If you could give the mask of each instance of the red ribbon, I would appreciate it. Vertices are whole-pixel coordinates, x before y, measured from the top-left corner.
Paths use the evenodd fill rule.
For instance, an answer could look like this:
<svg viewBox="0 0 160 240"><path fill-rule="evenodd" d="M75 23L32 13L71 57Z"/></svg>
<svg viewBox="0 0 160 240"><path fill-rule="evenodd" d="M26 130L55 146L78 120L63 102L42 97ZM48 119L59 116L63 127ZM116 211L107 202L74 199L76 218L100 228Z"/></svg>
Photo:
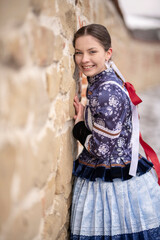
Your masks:
<svg viewBox="0 0 160 240"><path fill-rule="evenodd" d="M143 148L147 158L149 160L153 163L155 170L157 174L158 179L158 183L160 186L160 163L157 156L155 152L143 139L141 133L140 134L139 139L140 143ZM138 95L136 93L134 88L132 84L128 82L125 82L125 86L129 94L131 100L134 105L137 105L143 101L138 97Z"/></svg>
<svg viewBox="0 0 160 240"><path fill-rule="evenodd" d="M141 132L140 134L140 138L139 136L140 143L143 148L147 158L149 160L153 163L155 170L157 174L158 179L158 183L160 186L160 163L158 158L155 152L143 139L141 135Z"/></svg>
<svg viewBox="0 0 160 240"><path fill-rule="evenodd" d="M142 102L142 101L136 93L134 86L130 83L129 82L125 82L125 86L129 94L131 100L134 105L137 105Z"/></svg>

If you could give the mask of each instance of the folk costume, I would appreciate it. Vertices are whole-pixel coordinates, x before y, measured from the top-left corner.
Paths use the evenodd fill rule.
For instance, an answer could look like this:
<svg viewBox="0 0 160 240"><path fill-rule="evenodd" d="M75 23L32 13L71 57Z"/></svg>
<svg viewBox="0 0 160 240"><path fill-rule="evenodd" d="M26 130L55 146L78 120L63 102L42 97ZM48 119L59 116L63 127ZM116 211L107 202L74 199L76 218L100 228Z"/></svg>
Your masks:
<svg viewBox="0 0 160 240"><path fill-rule="evenodd" d="M107 64L107 69L93 77L88 77L87 100L84 115L84 121L79 122L74 126L73 133L74 137L84 146L83 150L74 162L73 171L75 178L73 193L71 216L71 240L121 240L123 239L128 240L132 239L137 240L148 240L152 239L156 240L160 239L160 188L152 170L154 162L159 177L160 166L156 159L153 163L142 156L138 153L139 137L139 125L138 114L136 105L142 101L137 97L133 99L129 90L131 86L126 84L123 77L112 61ZM144 147L145 144L140 136L140 141ZM145 151L147 156L151 149Z"/></svg>

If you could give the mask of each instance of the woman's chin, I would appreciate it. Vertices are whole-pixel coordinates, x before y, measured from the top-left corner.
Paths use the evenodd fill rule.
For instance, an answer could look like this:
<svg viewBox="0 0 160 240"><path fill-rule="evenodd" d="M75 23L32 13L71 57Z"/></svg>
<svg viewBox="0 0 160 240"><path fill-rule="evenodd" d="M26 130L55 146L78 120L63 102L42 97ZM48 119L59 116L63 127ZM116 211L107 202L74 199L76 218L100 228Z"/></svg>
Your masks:
<svg viewBox="0 0 160 240"><path fill-rule="evenodd" d="M92 77L96 75L96 72L93 70L89 70L91 71L83 71L83 74L87 77Z"/></svg>

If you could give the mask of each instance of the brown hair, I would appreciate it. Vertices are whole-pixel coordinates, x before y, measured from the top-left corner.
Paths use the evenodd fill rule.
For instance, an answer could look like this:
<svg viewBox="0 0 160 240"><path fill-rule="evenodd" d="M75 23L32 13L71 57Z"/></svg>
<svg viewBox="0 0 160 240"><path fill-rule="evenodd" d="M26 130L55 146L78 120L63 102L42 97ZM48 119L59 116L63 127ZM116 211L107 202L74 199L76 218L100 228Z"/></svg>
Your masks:
<svg viewBox="0 0 160 240"><path fill-rule="evenodd" d="M75 43L77 39L78 38L82 36L88 35L92 36L98 40L99 42L103 47L105 51L109 51L108 50L111 46L111 39L110 35L108 31L103 25L97 24L89 24L91 25L84 26L79 29L74 35L73 42L73 46L75 49Z"/></svg>

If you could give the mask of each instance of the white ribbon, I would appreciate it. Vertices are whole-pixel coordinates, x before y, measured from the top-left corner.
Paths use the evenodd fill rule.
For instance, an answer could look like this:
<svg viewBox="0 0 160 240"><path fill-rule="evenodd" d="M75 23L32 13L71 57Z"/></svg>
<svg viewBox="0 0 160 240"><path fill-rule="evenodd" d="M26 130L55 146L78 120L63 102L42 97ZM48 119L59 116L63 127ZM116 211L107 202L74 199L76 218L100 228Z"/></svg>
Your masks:
<svg viewBox="0 0 160 240"><path fill-rule="evenodd" d="M135 106L132 102L132 157L129 173L129 175L134 176L136 176L138 162L139 148L139 120L138 115L137 106Z"/></svg>
<svg viewBox="0 0 160 240"><path fill-rule="evenodd" d="M138 162L139 148L139 122L137 106L136 106L132 103L131 99L130 99L132 110L132 137L131 141L132 145L132 154L131 163L129 171L129 174L132 176L136 176ZM110 66L125 83L125 79L113 61L109 60L111 61L105 63L106 67L109 68L110 68Z"/></svg>

